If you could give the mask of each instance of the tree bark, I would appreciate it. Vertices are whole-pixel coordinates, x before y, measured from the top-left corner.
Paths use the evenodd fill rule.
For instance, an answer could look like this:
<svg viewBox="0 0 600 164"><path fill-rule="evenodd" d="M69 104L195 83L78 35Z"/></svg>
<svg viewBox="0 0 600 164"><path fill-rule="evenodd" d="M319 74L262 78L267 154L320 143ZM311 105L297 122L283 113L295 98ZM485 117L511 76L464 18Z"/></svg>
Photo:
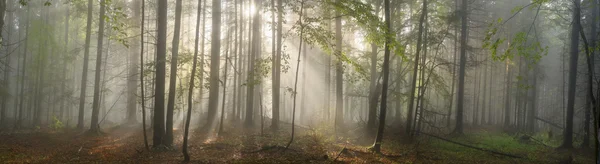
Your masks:
<svg viewBox="0 0 600 164"><path fill-rule="evenodd" d="M387 29L384 30L386 38L385 38L383 70L382 69L383 77L382 92L381 105L379 119L379 125L377 133L375 142L373 146L373 151L380 153L380 149L384 131L387 108L387 95L388 89L390 54L390 43L392 38L388 35L391 33L390 8L390 0L384 0L385 16L385 22ZM427 3L426 0L423 1L425 7Z"/></svg>
<svg viewBox="0 0 600 164"><path fill-rule="evenodd" d="M99 118L100 96L100 79L102 67L102 56L103 46L104 30L105 18L104 20L105 12L106 5L105 0L101 0L100 3L99 27L98 36L98 42L96 60L95 78L94 83L94 94L92 106L92 117L90 127L90 132L94 133L98 133L100 131L99 126L99 121L98 116Z"/></svg>
<svg viewBox="0 0 600 164"><path fill-rule="evenodd" d="M156 71L154 103L154 113L153 126L154 130L153 145L154 148L158 148L164 146L165 124L165 85L165 78L166 74L165 69L166 55L167 23L167 0L158 0L157 17L157 30L156 67Z"/></svg>
<svg viewBox="0 0 600 164"><path fill-rule="evenodd" d="M198 1L198 10L196 22L195 42L194 47L194 56L193 60L192 73L191 72L188 94L188 106L186 119L184 131L184 137L182 149L184 156L184 161L186 162L190 161L190 157L188 153L188 141L189 127L191 118L191 114L193 102L193 98L192 98L194 87L194 81L197 68L198 49L200 22L200 17L202 6L201 7L202 2Z"/></svg>
<svg viewBox="0 0 600 164"><path fill-rule="evenodd" d="M78 122L77 127L79 130L83 130L84 126L84 116L85 110L87 82L88 71L89 55L89 51L91 39L92 16L93 10L93 0L88 0L87 17L87 21L86 34L84 51L83 66L83 70L81 83L80 87L80 98L79 103Z"/></svg>
<svg viewBox="0 0 600 164"><path fill-rule="evenodd" d="M458 77L459 77L458 85L457 104L456 127L453 133L458 134L463 134L463 120L464 92L465 88L464 84L465 78L466 54L467 40L467 12L467 0L462 0L461 9L461 38L460 42L461 42L460 58L459 73Z"/></svg>
<svg viewBox="0 0 600 164"><path fill-rule="evenodd" d="M168 97L167 111L166 126L166 132L164 144L170 146L173 144L173 117L175 102L175 98L177 78L177 69L179 46L180 35L181 21L182 0L176 0L175 20L174 33L172 44L172 57L171 62L170 77Z"/></svg>
<svg viewBox="0 0 600 164"><path fill-rule="evenodd" d="M579 22L580 14L580 1L574 1L573 16L573 21L571 33L570 59L569 68L568 91L567 95L566 120L566 124L565 129L563 132L563 141L560 148L569 149L574 148L572 143L573 139L573 123L575 99L576 86L577 68L579 48L579 32L580 20Z"/></svg>
<svg viewBox="0 0 600 164"><path fill-rule="evenodd" d="M212 0L212 19L211 50L211 57L210 80L209 96L208 109L208 121L205 128L211 129L214 124L215 119L217 112L218 107L219 91L219 81L220 53L221 21L221 0Z"/></svg>
<svg viewBox="0 0 600 164"><path fill-rule="evenodd" d="M336 31L335 32L336 41L335 48L335 54L338 60L336 60L336 104L335 125L334 123L335 132L338 132L338 128L343 128L344 123L343 112L344 108L343 103L343 72L342 55L343 45L342 38L343 40L342 33L342 28L341 13L337 10L336 13L335 24ZM341 0L336 0L337 4L341 2Z"/></svg>

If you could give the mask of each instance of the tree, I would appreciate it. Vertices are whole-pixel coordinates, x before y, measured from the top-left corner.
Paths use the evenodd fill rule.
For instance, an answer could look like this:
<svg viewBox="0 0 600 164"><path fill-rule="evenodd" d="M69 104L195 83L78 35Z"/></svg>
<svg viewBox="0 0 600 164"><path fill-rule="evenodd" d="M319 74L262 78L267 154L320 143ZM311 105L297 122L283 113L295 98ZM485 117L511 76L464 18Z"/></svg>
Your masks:
<svg viewBox="0 0 600 164"><path fill-rule="evenodd" d="M201 1L198 1L198 9L196 23L195 39L194 46L194 53L192 70L190 78L190 84L188 92L188 106L186 119L183 139L183 144L182 149L184 156L184 161L187 162L191 159L190 158L187 148L188 150L188 140L189 128L191 117L191 112L193 103L192 94L193 96L194 82L195 76L197 68L198 49L200 22L201 9L202 9Z"/></svg>
<svg viewBox="0 0 600 164"><path fill-rule="evenodd" d="M140 77L139 75L140 81L140 88L141 98L142 118L142 124L144 140L144 145L147 151L148 149L149 151L148 140L147 142L146 124L146 120L145 101L144 80L144 67L140 65ZM140 43L140 48L141 46L140 53L140 63L144 64L144 45L143 47L144 41L144 33L145 13L145 0L141 0L141 16Z"/></svg>
<svg viewBox="0 0 600 164"><path fill-rule="evenodd" d="M273 68L272 97L273 98L272 103L272 120L271 126L273 131L277 131L279 129L280 107L280 83L281 65L282 43L282 35L283 13L283 4L282 0L277 0L277 18L276 37L276 49L275 56L273 62Z"/></svg>
<svg viewBox="0 0 600 164"><path fill-rule="evenodd" d="M425 17L427 12L427 1L425 0L423 1L422 10L422 11L419 22L419 33L417 41L417 49L414 61L413 67L413 71L411 79L411 86L409 96L410 96L407 107L408 113L406 125L406 134L411 135L414 129L412 129L413 123L413 117L415 121L417 119L415 118L414 117L414 107L416 88L416 84L420 59L419 60L421 51L424 27L423 25L425 21Z"/></svg>
<svg viewBox="0 0 600 164"><path fill-rule="evenodd" d="M178 58L179 45L180 35L182 4L182 0L177 0L176 3L175 19L174 34L172 44L172 57L171 61L170 80L169 85L168 102L167 107L166 130L166 134L164 144L170 146L173 144L173 115L175 103L175 99L176 85Z"/></svg>
<svg viewBox="0 0 600 164"><path fill-rule="evenodd" d="M262 10L262 0L255 0L255 4L256 8L255 13L251 13L254 15L252 22L252 33L249 35L252 39L250 46L250 57L248 63L249 63L248 68L248 76L246 85L247 87L246 111L245 126L254 126L253 116L254 117L253 109L254 105L254 99L256 80L257 75L255 72L256 59L260 52L260 45L259 45L261 37L260 29L261 17L260 12L257 12Z"/></svg>
<svg viewBox="0 0 600 164"><path fill-rule="evenodd" d="M221 29L220 31L221 23L221 0L212 0L212 23L211 46L211 58L210 81L209 95L208 110L208 121L205 127L207 130L211 129L214 123L217 112L218 107L219 91L219 78L220 56L220 37Z"/></svg>
<svg viewBox="0 0 600 164"><path fill-rule="evenodd" d="M344 108L343 103L343 74L342 51L343 47L342 36L342 28L341 13L338 11L336 11L335 26L336 29L335 34L336 41L335 44L335 56L337 56L336 67L336 107L335 122L334 127L337 133L338 128L342 128L343 124L344 124L343 113ZM337 3L340 3L340 0L336 0Z"/></svg>
<svg viewBox="0 0 600 164"><path fill-rule="evenodd" d="M153 147L158 148L164 146L165 123L165 105L164 101L165 95L165 74L166 50L167 28L167 0L158 0L157 17L157 30L156 67L155 91L154 110L154 127Z"/></svg>
<svg viewBox="0 0 600 164"><path fill-rule="evenodd" d="M85 40L83 64L83 72L82 74L79 104L78 122L77 127L79 130L83 130L84 126L83 124L84 118L85 106L86 100L85 102L86 97L87 81L88 68L89 58L89 51L91 39L92 16L93 8L93 0L88 0L87 17L86 36Z"/></svg>
<svg viewBox="0 0 600 164"><path fill-rule="evenodd" d="M387 96L388 88L390 57L390 44L392 39L390 34L392 29L391 25L390 16L390 0L384 0L385 15L385 19L386 29L384 29L384 33L386 34L385 43L383 70L382 71L383 75L382 94L380 111L379 120L379 125L374 145L373 146L373 151L379 153L380 153L380 149L384 131L387 108ZM423 1L424 5L426 4L426 0Z"/></svg>
<svg viewBox="0 0 600 164"><path fill-rule="evenodd" d="M464 92L465 88L464 84L465 80L466 53L467 43L467 15L468 14L467 7L467 0L462 0L461 5L461 37L460 41L461 43L459 73L458 77L459 77L458 85L457 104L456 125L455 129L453 133L458 134L458 135L463 134L463 120Z"/></svg>
<svg viewBox="0 0 600 164"><path fill-rule="evenodd" d="M377 60L378 48L376 44L375 43L371 43L371 56L370 61L371 59L370 71L371 75L370 80L369 104L368 119L367 126L369 130L375 130L376 124L375 125L376 119L377 111L377 104L380 94L377 93L379 93L379 89L377 88L378 84L379 84L377 80L378 80L376 68L377 68ZM374 1L375 5L375 15L379 15L380 5L379 1Z"/></svg>
<svg viewBox="0 0 600 164"><path fill-rule="evenodd" d="M139 52L139 47L143 46L143 42L135 42L139 39L136 37L131 39L130 57L130 61L128 73L127 78L127 112L126 119L129 124L133 124L137 123L137 104L136 102L137 84L138 75L143 75L138 73L138 67L139 63L136 59ZM145 18L141 17L140 6L140 0L136 1L131 1L131 8L133 11L133 16L132 23L133 21L133 26L142 28L143 24L139 24L140 18L143 19ZM143 32L140 37L143 37Z"/></svg>
<svg viewBox="0 0 600 164"><path fill-rule="evenodd" d="M98 35L98 41L96 61L95 77L94 84L94 94L92 106L92 117L90 127L90 133L100 133L99 124L99 120L100 94L100 78L102 67L102 57L104 33L105 15L105 9L106 5L105 0L101 0L100 3L99 28Z"/></svg>
<svg viewBox="0 0 600 164"><path fill-rule="evenodd" d="M560 148L567 149L573 149L573 129L575 97L576 88L577 68L579 49L579 40L580 20L579 22L580 14L580 1L573 1L573 22L571 32L570 59L569 68L568 91L567 96L566 119L566 124L565 128L563 132L563 141Z"/></svg>
<svg viewBox="0 0 600 164"><path fill-rule="evenodd" d="M304 0L301 0L301 4L299 16L300 36L300 40L298 50L297 61L295 74L294 89L293 96L292 117L292 125L291 136L290 140L286 145L286 150L290 146L294 139L295 127L295 117L297 92L297 87L298 83L299 69L301 60L300 59L302 52L303 41L304 31L304 24L302 24L302 19L304 11Z"/></svg>

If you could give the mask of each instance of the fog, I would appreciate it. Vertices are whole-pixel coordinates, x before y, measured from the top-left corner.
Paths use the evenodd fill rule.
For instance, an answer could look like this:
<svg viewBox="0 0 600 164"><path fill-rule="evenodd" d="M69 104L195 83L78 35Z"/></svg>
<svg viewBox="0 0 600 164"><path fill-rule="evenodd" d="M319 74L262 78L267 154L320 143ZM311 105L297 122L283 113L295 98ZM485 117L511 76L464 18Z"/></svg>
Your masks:
<svg viewBox="0 0 600 164"><path fill-rule="evenodd" d="M587 163L598 157L598 104L600 89L597 46L599 5L597 1L459 0L413 0L409 1L381 0L216 0L209 1L167 0L2 0L0 4L1 29L0 68L0 138L25 135L74 139L64 144L85 145L95 137L114 141L120 151L129 152L133 149L141 155L123 161L120 156L102 160L92 156L65 162L55 157L75 158L55 154L45 159L26 159L34 163L126 162L157 163L150 157L162 152L183 149L185 161L204 163L323 163L327 162L440 163L457 159L461 163L571 163ZM103 152L103 145L81 146L78 151ZM0 140L0 155L15 146ZM270 154L271 149L296 150L281 156ZM198 157L198 151L230 156L212 159L220 155ZM182 156L166 155L165 161L180 161ZM21 163L27 161L7 157L5 161ZM418 152L438 151L427 158ZM372 155L358 153L371 152L384 155L381 159ZM221 146L209 151L210 144L237 145ZM481 158L464 157L476 151ZM256 149L257 156L243 154ZM305 142L312 136L316 146ZM70 151L54 148L52 152ZM531 147L522 151L518 146ZM48 139L32 138L38 142ZM457 145L459 150L447 149Z"/></svg>

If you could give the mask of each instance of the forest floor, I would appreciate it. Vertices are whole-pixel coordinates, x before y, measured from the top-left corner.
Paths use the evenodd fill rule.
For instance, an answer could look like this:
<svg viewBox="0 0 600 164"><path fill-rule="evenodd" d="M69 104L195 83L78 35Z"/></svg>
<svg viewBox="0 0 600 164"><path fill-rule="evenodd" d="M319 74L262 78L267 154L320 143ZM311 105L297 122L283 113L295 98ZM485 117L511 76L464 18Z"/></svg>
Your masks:
<svg viewBox="0 0 600 164"><path fill-rule="evenodd" d="M372 144L371 139L350 132L344 136L335 137L323 128L311 129L304 127L296 128L298 134L288 150L282 149L289 140L289 125L282 125L283 129L278 135L274 135L265 128L265 132L262 136L259 127L252 131L235 130L231 127L226 127L224 133L219 135L206 135L195 132L191 132L189 148L192 163L570 163L593 163L594 157L590 150L575 149L570 151L556 149L559 140L544 139L548 136L538 135L526 140L521 137L487 129L494 129L490 127L486 128L469 129L464 136L456 137L439 134L444 139L484 149L489 151L477 150L422 134L415 140L409 143L402 137L392 132L385 136L382 148L382 154L371 153L368 149ZM105 134L97 136L66 130L57 131L45 129L22 131L0 132L0 163L179 163L184 160L181 152L182 130L175 130L175 149L159 151L155 150L145 151L141 127L115 127L110 129L104 129ZM511 157L495 154L490 151L508 154L518 157ZM152 145L152 133L148 132L148 142Z"/></svg>

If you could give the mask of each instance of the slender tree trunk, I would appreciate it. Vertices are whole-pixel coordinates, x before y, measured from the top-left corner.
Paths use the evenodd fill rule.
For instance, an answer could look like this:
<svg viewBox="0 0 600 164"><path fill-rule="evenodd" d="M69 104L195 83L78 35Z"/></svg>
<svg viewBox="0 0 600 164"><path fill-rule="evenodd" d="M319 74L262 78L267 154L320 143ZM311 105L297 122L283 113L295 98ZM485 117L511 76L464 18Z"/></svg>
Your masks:
<svg viewBox="0 0 600 164"><path fill-rule="evenodd" d="M137 82L138 76L143 76L142 74L138 74L138 69L139 63L136 59L139 52L137 52L144 43L136 42L138 37L131 39L130 59L129 70L127 78L127 112L126 119L129 124L137 124L137 104L136 100L137 88ZM133 25L141 27L144 24L139 24L140 19L145 19L141 16L140 7L140 1L131 1L131 7L133 11ZM143 32L140 36L143 37ZM143 65L140 66L143 67Z"/></svg>
<svg viewBox="0 0 600 164"><path fill-rule="evenodd" d="M68 103L68 99L65 88L67 84L60 83L60 117L58 118L64 122L66 121L63 114L64 114L66 108L64 104ZM65 21L65 43L63 53L64 56L68 56L69 33L70 12L70 6L65 4L66 8L65 14L66 12ZM62 75L61 79L65 82L67 81L67 73L68 73L67 69L67 65L69 65L66 59L63 56L62 63Z"/></svg>
<svg viewBox="0 0 600 164"><path fill-rule="evenodd" d="M378 82L377 81L377 60L378 48L376 44L372 42L371 46L370 67L370 82L369 101L368 116L367 127L371 132L369 132L370 135L372 131L376 129L377 109L378 97L379 99L380 94L375 94L379 92L375 91ZM379 15L380 8L380 4L379 1L374 1L375 5L375 15Z"/></svg>
<svg viewBox="0 0 600 164"><path fill-rule="evenodd" d="M229 54L230 42L231 31L229 31L227 36L225 54L224 74L223 77L223 86L222 106L220 120L219 129L218 133L219 135L223 133L223 127L225 111L226 102L226 98L228 70L228 66L227 66L229 58Z"/></svg>
<svg viewBox="0 0 600 164"><path fill-rule="evenodd" d="M281 65L282 43L282 35L283 13L283 4L282 0L277 0L277 19L276 36L275 34L276 40L276 48L275 57L273 62L274 66L273 73L273 85L272 96L273 100L272 105L272 121L271 126L273 131L277 131L279 129L280 109L280 83Z"/></svg>
<svg viewBox="0 0 600 164"><path fill-rule="evenodd" d="M169 88L168 97L167 111L166 126L166 132L164 144L170 146L173 144L173 116L175 103L175 99L177 71L179 46L180 35L181 21L182 0L177 0L176 3L175 19L174 34L172 44L172 54L170 74Z"/></svg>
<svg viewBox="0 0 600 164"><path fill-rule="evenodd" d="M102 67L102 58L104 31L104 26L105 6L106 8L105 0L101 0L100 3L99 27L98 38L98 42L96 60L95 78L94 83L94 94L92 106L92 117L90 127L90 132L94 133L98 133L100 131L99 126L99 121L98 116L99 118L100 96L100 78Z"/></svg>
<svg viewBox="0 0 600 164"><path fill-rule="evenodd" d="M218 108L219 84L219 78L220 56L220 37L221 29L220 31L221 25L221 0L212 0L212 23L211 54L211 63L210 80L208 112L208 121L205 128L211 129L214 123Z"/></svg>
<svg viewBox="0 0 600 164"><path fill-rule="evenodd" d="M25 32L24 30L25 35L23 51L23 57L22 70L21 79L19 108L18 116L14 125L14 129L18 129L22 126L21 122L23 118L23 114L26 112L23 110L23 103L25 100L25 94L24 90L25 86L26 83L25 78L27 67L27 56L29 31L30 19L30 11L29 13L30 6L27 6L26 12L27 14L25 22Z"/></svg>
<svg viewBox="0 0 600 164"><path fill-rule="evenodd" d="M257 82L255 70L256 59L260 53L260 49L258 49L261 36L260 33L261 13L260 15L262 0L255 0L255 5L256 9L253 17L252 32L249 38L252 38L251 47L251 55L249 59L248 75L247 82L247 90L246 109L245 126L253 126L254 124L253 118L254 116L253 110L254 106L255 85L257 85Z"/></svg>
<svg viewBox="0 0 600 164"><path fill-rule="evenodd" d="M193 60L192 73L191 72L188 94L188 106L186 120L185 124L183 142L183 146L182 150L184 155L184 161L186 162L190 161L190 157L188 153L188 141L189 127L191 118L191 114L193 102L193 98L192 98L194 87L194 81L197 68L196 65L197 65L198 55L198 49L200 22L200 17L202 6L200 1L198 1L198 10L196 22L195 42L194 47L194 56Z"/></svg>
<svg viewBox="0 0 600 164"><path fill-rule="evenodd" d="M147 142L146 124L146 120L145 101L144 80L144 44L144 37L145 31L144 33L145 13L145 0L141 0L141 22L140 27L141 25L140 36L140 48L141 46L140 55L140 64L141 62L140 69L140 77L139 75L140 81L140 89L141 99L142 119L142 124L144 140L144 145L147 151L149 151L148 140Z"/></svg>
<svg viewBox="0 0 600 164"><path fill-rule="evenodd" d="M510 62L509 59L506 59L506 64L505 72L506 76L505 81L505 88L506 96L505 94L504 117L504 128L509 128L510 126L510 114L511 116L510 109L510 100L511 90L512 76L511 74L512 70L510 69L509 62ZM507 44L510 45L510 44L511 43Z"/></svg>
<svg viewBox="0 0 600 164"><path fill-rule="evenodd" d="M419 26L419 35L417 41L417 48L415 57L414 61L412 77L410 90L409 95L408 104L407 108L408 112L406 127L406 134L412 134L413 128L412 130L414 119L413 121L414 115L414 107L416 88L417 74L419 66L421 49L422 47L422 42L424 26L425 17L427 10L427 1L425 0L423 2L422 9L423 9L420 17Z"/></svg>
<svg viewBox="0 0 600 164"><path fill-rule="evenodd" d="M79 108L79 112L77 128L82 131L84 127L84 122L83 124L84 118L86 93L87 85L88 66L89 60L89 51L91 39L92 16L93 10L93 0L88 0L87 16L87 20L86 35L84 52L83 65L83 70L81 83Z"/></svg>
<svg viewBox="0 0 600 164"><path fill-rule="evenodd" d="M336 29L335 34L336 39L335 50L335 54L337 58L336 65L336 105L335 123L334 125L335 131L337 134L339 128L343 129L344 122L343 113L344 109L343 102L343 66L342 55L343 45L342 28L341 13L338 11L336 11L336 15L335 22ZM339 4L342 0L336 0Z"/></svg>
<svg viewBox="0 0 600 164"><path fill-rule="evenodd" d="M199 100L199 104L200 114L203 115L203 109L202 111L203 104L202 104L204 89L204 74L205 54L205 43L206 37L205 39L206 27L206 1L208 1L209 0L204 0L202 5L204 6L202 9L202 31L201 41L200 46L201 44L200 53L200 64L198 72L199 74L199 94L198 98Z"/></svg>
<svg viewBox="0 0 600 164"><path fill-rule="evenodd" d="M465 78L466 54L467 41L467 13L468 15L467 6L467 0L462 0L461 5L461 43L460 61L459 72L459 82L457 90L458 90L457 99L457 105L456 126L454 132L456 134L463 134L463 120L464 92L465 88L464 84Z"/></svg>
<svg viewBox="0 0 600 164"><path fill-rule="evenodd" d="M392 39L389 34L391 33L390 9L390 0L384 0L385 16L385 22L387 29L383 31L386 33L384 56L383 69L382 71L383 75L382 94L379 123L378 131L377 133L375 142L373 146L373 151L380 153L380 149L384 131L386 115L387 105L387 97L388 87L390 54L390 49L389 45ZM426 4L428 0L424 0L424 4Z"/></svg>
<svg viewBox="0 0 600 164"><path fill-rule="evenodd" d="M298 51L296 69L295 74L294 89L293 96L292 117L292 125L291 136L290 141L286 144L285 148L287 149L290 146L294 139L295 127L295 119L296 103L296 99L298 92L297 93L298 78L300 63L301 52L303 44L304 26L302 18L303 18L304 6L304 0L301 0L301 4L299 16L300 34L300 39Z"/></svg>
<svg viewBox="0 0 600 164"><path fill-rule="evenodd" d="M3 80L4 82L3 87L8 88L6 89L11 88L9 80L10 68L11 55L10 54L12 50L10 45L5 46L6 52L6 57L4 65L5 65L4 72L4 76ZM5 125L4 123L7 116L6 116L8 96L2 96L2 109L0 109L0 124ZM8 27L6 38L7 39L2 38L2 42L6 41L6 43L11 44L10 39L11 41L11 35L13 27L11 26L12 27ZM7 4L6 1L2 1L4 2L0 2L0 5L4 5L5 6L0 6L4 10L8 7L12 7L10 2L9 0ZM14 21L13 20L14 11L10 11L6 19L10 22ZM1 21L3 26L4 21L3 19ZM1 126L0 126L1 129L3 127ZM2 11L3 13L4 15L4 11ZM5 18L4 17L0 17L1 18Z"/></svg>
<svg viewBox="0 0 600 164"><path fill-rule="evenodd" d="M572 143L573 139L573 131L574 111L577 74L577 67L579 48L579 40L580 20L579 22L580 14L580 1L574 1L573 12L573 19L574 21L572 25L571 36L570 58L569 69L569 76L567 101L566 116L566 125L563 134L564 138L560 148L569 149L574 148Z"/></svg>

